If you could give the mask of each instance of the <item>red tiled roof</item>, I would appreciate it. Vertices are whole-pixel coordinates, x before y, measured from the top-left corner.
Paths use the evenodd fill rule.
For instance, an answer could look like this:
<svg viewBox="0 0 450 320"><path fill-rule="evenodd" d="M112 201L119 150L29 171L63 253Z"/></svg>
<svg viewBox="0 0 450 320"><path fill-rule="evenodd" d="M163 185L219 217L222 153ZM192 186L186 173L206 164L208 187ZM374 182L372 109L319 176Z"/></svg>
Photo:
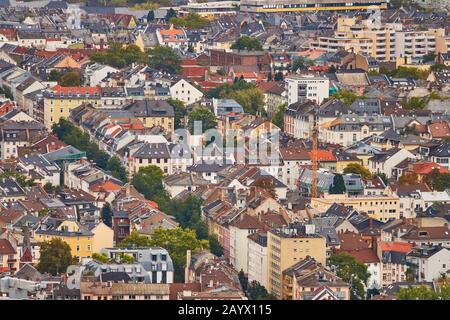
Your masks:
<svg viewBox="0 0 450 320"><path fill-rule="evenodd" d="M195 66L182 66L182 75L189 78L196 77L204 79L205 74L208 70L208 68L207 67Z"/></svg>
<svg viewBox="0 0 450 320"><path fill-rule="evenodd" d="M16 47L13 51L13 53L20 54L25 54L29 52L29 48L21 46Z"/></svg>
<svg viewBox="0 0 450 320"><path fill-rule="evenodd" d="M17 29L11 28L1 28L0 30L0 34L4 35L8 40L15 40L17 36Z"/></svg>
<svg viewBox="0 0 450 320"><path fill-rule="evenodd" d="M117 191L121 190L121 186L109 180L106 181L101 183L99 183L92 185L90 189L95 192L102 192L100 191L107 192Z"/></svg>
<svg viewBox="0 0 450 320"><path fill-rule="evenodd" d="M196 59L192 59L186 58L182 60L182 67L187 66L196 66L198 65Z"/></svg>
<svg viewBox="0 0 450 320"><path fill-rule="evenodd" d="M412 167L412 171L417 174L424 175L431 173L434 169L436 169L441 173L449 173L450 171L444 167L436 163L432 162L421 162L419 163L414 163Z"/></svg>
<svg viewBox="0 0 450 320"><path fill-rule="evenodd" d="M43 58L49 58L54 56L58 53L55 52L52 52L44 50L35 50L33 54L34 55Z"/></svg>
<svg viewBox="0 0 450 320"><path fill-rule="evenodd" d="M323 162L330 161L335 161L337 160L334 154L329 150L317 150L317 154L316 156L318 161L325 161ZM309 151L308 154L309 154L311 159L312 159L313 155L313 151Z"/></svg>
<svg viewBox="0 0 450 320"><path fill-rule="evenodd" d="M379 263L380 261L376 253L373 249L369 248L364 248L366 249L348 250L337 250L338 253L346 253L352 256L358 261L362 263Z"/></svg>
<svg viewBox="0 0 450 320"><path fill-rule="evenodd" d="M428 125L428 130L433 138L443 138L450 135L450 128L448 123L444 121L439 122L431 123L432 124Z"/></svg>
<svg viewBox="0 0 450 320"><path fill-rule="evenodd" d="M178 298L178 293L180 292L182 293L183 291L200 292L201 290L201 284L199 283L170 283L169 286L169 296L170 300L177 300Z"/></svg>
<svg viewBox="0 0 450 320"><path fill-rule="evenodd" d="M295 147L292 147L288 148L280 148L280 152L283 159L288 161L291 160L309 160L310 158L310 152L304 149L294 148Z"/></svg>
<svg viewBox="0 0 450 320"><path fill-rule="evenodd" d="M162 39L166 42L185 42L186 40L186 38L184 36L184 30L173 28L172 25L170 29L160 29L159 32L160 33L162 37L167 36L170 38L168 39ZM178 35L182 35L184 37L179 38L175 37Z"/></svg>
<svg viewBox="0 0 450 320"><path fill-rule="evenodd" d="M6 239L0 239L0 254L4 255L15 254L16 252L10 242Z"/></svg>
<svg viewBox="0 0 450 320"><path fill-rule="evenodd" d="M8 101L7 101L1 105L0 108L0 116L5 114L11 111L15 108L15 106L12 102Z"/></svg>
<svg viewBox="0 0 450 320"><path fill-rule="evenodd" d="M364 240L360 234L358 234L351 232L345 232L347 233L340 234L338 235L340 242L340 249L343 250L350 250L365 249L369 248L369 244Z"/></svg>
<svg viewBox="0 0 450 320"><path fill-rule="evenodd" d="M391 251L405 253L409 253L411 250L413 246L413 244L406 242L381 242L380 246L382 251Z"/></svg>
<svg viewBox="0 0 450 320"><path fill-rule="evenodd" d="M97 87L63 87L59 85L57 85L52 88L54 94L59 94L64 93L62 94L66 95L70 93L73 95L81 94L82 95L89 94L93 96L95 93L99 96L101 92L100 87L96 86Z"/></svg>
<svg viewBox="0 0 450 320"><path fill-rule="evenodd" d="M233 226L240 229L263 229L264 225L260 222L258 220L256 217L244 214L233 223Z"/></svg>

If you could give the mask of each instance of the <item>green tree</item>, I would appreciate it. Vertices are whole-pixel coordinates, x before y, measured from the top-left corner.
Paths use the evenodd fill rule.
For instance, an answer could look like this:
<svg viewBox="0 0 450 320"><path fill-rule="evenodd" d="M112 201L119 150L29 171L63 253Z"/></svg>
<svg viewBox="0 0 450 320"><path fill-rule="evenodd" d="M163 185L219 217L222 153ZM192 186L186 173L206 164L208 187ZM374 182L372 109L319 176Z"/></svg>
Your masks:
<svg viewBox="0 0 450 320"><path fill-rule="evenodd" d="M296 58L295 58L292 64L291 70L292 72L296 72L298 70L307 70L312 64L310 61L303 57L298 57Z"/></svg>
<svg viewBox="0 0 450 320"><path fill-rule="evenodd" d="M40 260L38 266L38 270L42 273L49 273L55 276L61 273L66 272L68 266L76 263L76 259L71 255L71 251L70 246L59 238L54 238L49 241L45 241L40 244Z"/></svg>
<svg viewBox="0 0 450 320"><path fill-rule="evenodd" d="M137 231L132 231L130 234L119 243L118 247L123 248L139 248L143 247L143 248L151 246L150 241L146 236L143 236L139 235Z"/></svg>
<svg viewBox="0 0 450 320"><path fill-rule="evenodd" d="M10 101L14 101L14 97L11 90L10 89L10 88L5 85L3 85L3 93L4 93L6 98L12 100Z"/></svg>
<svg viewBox="0 0 450 320"><path fill-rule="evenodd" d="M210 21L196 13L189 13L187 16L183 17L173 17L170 19L170 23L180 28L186 28L191 30L194 29L201 29Z"/></svg>
<svg viewBox="0 0 450 320"><path fill-rule="evenodd" d="M146 199L153 200L158 199L162 197L168 197L164 189L162 182L164 175L163 171L157 166L149 165L150 166L141 167L136 175L135 174L132 180L132 183L136 190L144 195Z"/></svg>
<svg viewBox="0 0 450 320"><path fill-rule="evenodd" d="M374 177L378 177L382 180L385 185L388 185L389 182L387 177L385 173L377 173L379 174L375 174Z"/></svg>
<svg viewBox="0 0 450 320"><path fill-rule="evenodd" d="M18 172L13 171L9 170L7 170L1 173L0 174L0 178L9 178L14 180L18 183L20 187L25 188L23 187L28 187L36 185L36 184L32 178L28 179L27 176L24 175Z"/></svg>
<svg viewBox="0 0 450 320"><path fill-rule="evenodd" d="M282 130L284 130L284 114L286 110L287 106L287 104L285 103L279 106L278 107L276 112L272 118L272 123L279 127Z"/></svg>
<svg viewBox="0 0 450 320"><path fill-rule="evenodd" d="M122 68L133 63L145 63L147 59L147 55L141 51L139 47L133 44L125 46L124 47L122 43L114 42L109 45L108 50L100 52L94 53L90 58L90 60L96 62L104 64L117 68Z"/></svg>
<svg viewBox="0 0 450 320"><path fill-rule="evenodd" d="M236 93L237 92L243 90L257 87L254 84L246 82L245 80L241 79L235 78L232 84L230 84L226 83L222 85L215 88L210 89L207 94L208 98L226 98L233 99Z"/></svg>
<svg viewBox="0 0 450 320"><path fill-rule="evenodd" d="M403 174L399 179L399 185L417 185L418 183L418 177L416 173L412 172L408 173L403 173Z"/></svg>
<svg viewBox="0 0 450 320"><path fill-rule="evenodd" d="M276 73L274 79L276 81L283 81L284 77L283 73L280 71Z"/></svg>
<svg viewBox="0 0 450 320"><path fill-rule="evenodd" d="M411 78L417 80L422 79L420 80L425 80L428 76L428 71L417 69L419 68L409 67L405 67L401 66L394 71L392 75L395 77L402 78Z"/></svg>
<svg viewBox="0 0 450 320"><path fill-rule="evenodd" d="M246 292L248 287L248 279L245 275L242 269L241 269L238 274L238 278L244 292Z"/></svg>
<svg viewBox="0 0 450 320"><path fill-rule="evenodd" d="M406 135L410 134L415 135L417 135L418 137L419 133L417 129L416 125L411 125L413 126L406 126L404 129L404 134Z"/></svg>
<svg viewBox="0 0 450 320"><path fill-rule="evenodd" d="M162 211L175 217L177 221L182 228L186 228L195 230L197 238L201 240L208 238L208 232L206 223L201 220L201 210L202 200L192 195L188 195L185 199L181 200L175 199L171 199L161 204L160 208Z"/></svg>
<svg viewBox="0 0 450 320"><path fill-rule="evenodd" d="M80 150L86 152L87 158L95 162L98 167L105 170L109 170L114 177L125 182L127 181L127 176L126 169L121 164L119 159L115 157L110 158L108 154L100 149L96 143L90 141L89 135L73 125L72 123L62 117L57 124L56 122L52 127L53 133L62 141L69 145L71 145Z"/></svg>
<svg viewBox="0 0 450 320"><path fill-rule="evenodd" d="M430 68L431 71L435 72L439 72L444 70L448 67L444 64L437 63L433 65Z"/></svg>
<svg viewBox="0 0 450 320"><path fill-rule="evenodd" d="M243 50L256 51L262 51L263 49L261 44L257 38L254 38L246 36L243 36L239 38L232 44L231 49Z"/></svg>
<svg viewBox="0 0 450 320"><path fill-rule="evenodd" d="M100 254L98 253L93 253L92 258L92 259L101 263L108 263L110 260L105 253Z"/></svg>
<svg viewBox="0 0 450 320"><path fill-rule="evenodd" d="M194 129L195 121L200 121L202 126L202 131L204 132L208 130L216 127L217 123L216 118L213 112L212 112L205 106L196 105L190 113L189 112L188 119L188 126L189 130L192 134L194 133Z"/></svg>
<svg viewBox="0 0 450 320"><path fill-rule="evenodd" d="M216 235L210 235L208 238L209 242L210 252L218 257L220 257L222 256L224 252L223 248L220 244L219 240L218 240Z"/></svg>
<svg viewBox="0 0 450 320"><path fill-rule="evenodd" d="M358 261L353 257L345 252L340 254L332 254L328 261L328 265L335 269L337 276L347 283L351 284L351 299L356 300L361 300L365 298L365 286L371 274L367 271L367 267L365 264Z"/></svg>
<svg viewBox="0 0 450 320"><path fill-rule="evenodd" d="M440 173L438 169L434 169L430 174L426 176L425 181L433 190L438 191L443 191L448 188L450 188L450 173Z"/></svg>
<svg viewBox="0 0 450 320"><path fill-rule="evenodd" d="M170 98L166 100L174 109L174 128L176 129L185 127L184 126L184 118L186 114L186 110L184 102L176 99L174 99Z"/></svg>
<svg viewBox="0 0 450 320"><path fill-rule="evenodd" d="M71 71L64 73L58 80L58 84L63 87L75 87L80 86L81 82L81 77L79 72L75 71Z"/></svg>
<svg viewBox="0 0 450 320"><path fill-rule="evenodd" d="M127 172L125 168L120 161L115 155L108 160L106 167L107 170L111 172L112 176L124 182L128 182L128 176Z"/></svg>
<svg viewBox="0 0 450 320"><path fill-rule="evenodd" d="M235 92L235 99L243 108L245 112L253 115L260 114L265 114L264 107L264 95L260 88L249 88L241 90Z"/></svg>
<svg viewBox="0 0 450 320"><path fill-rule="evenodd" d="M427 106L428 100L426 97L421 98L419 97L412 97L408 99L407 99L402 102L402 107L407 110L421 110L425 108Z"/></svg>
<svg viewBox="0 0 450 320"><path fill-rule="evenodd" d="M422 62L425 63L431 62L435 61L436 57L436 54L435 54L431 52L426 54L425 54L422 59Z"/></svg>
<svg viewBox="0 0 450 320"><path fill-rule="evenodd" d="M181 60L179 56L169 47L163 46L157 46L147 50L148 60L147 62L150 67L158 70L164 72L171 74L177 74L181 73Z"/></svg>
<svg viewBox="0 0 450 320"><path fill-rule="evenodd" d="M247 292L248 298L251 300L276 300L276 297L268 293L267 289L258 282L257 281L253 281L248 285Z"/></svg>
<svg viewBox="0 0 450 320"><path fill-rule="evenodd" d="M346 174L350 173L362 175L360 176L364 179L370 179L372 175L370 171L365 167L357 163L350 163L345 167L343 172Z"/></svg>
<svg viewBox="0 0 450 320"><path fill-rule="evenodd" d="M154 10L150 10L148 13L147 18L147 22L153 22L155 19L155 15Z"/></svg>
<svg viewBox="0 0 450 320"><path fill-rule="evenodd" d="M101 212L101 217L104 224L110 227L112 227L112 212L110 204L107 201L103 206Z"/></svg>
<svg viewBox="0 0 450 320"><path fill-rule="evenodd" d="M331 194L344 194L346 191L345 183L342 175L340 174L336 174L333 179L333 183L334 184L330 185L329 192Z"/></svg>
<svg viewBox="0 0 450 320"><path fill-rule="evenodd" d="M167 22L169 22L171 18L177 17L177 14L175 10L171 8L167 11L165 18Z"/></svg>
<svg viewBox="0 0 450 320"><path fill-rule="evenodd" d="M47 182L43 187L45 191L45 192L49 193L53 193L55 191L55 187L51 184L53 183Z"/></svg>
<svg viewBox="0 0 450 320"><path fill-rule="evenodd" d="M53 70L52 69L47 77L47 80L50 81L58 81L59 77L60 79L61 74L58 70L54 69Z"/></svg>
<svg viewBox="0 0 450 320"><path fill-rule="evenodd" d="M131 264L136 262L133 256L129 255L130 254L121 253L120 255L119 253L118 257L119 263L130 264Z"/></svg>
<svg viewBox="0 0 450 320"><path fill-rule="evenodd" d="M200 252L200 251L209 249L209 244L207 240L201 240L197 239L196 234L194 230L178 228L172 229L166 229L158 228L152 235L150 242L151 246L159 246L168 250L174 264L174 277L175 282L184 282L184 268L186 264L186 256L187 250L191 250L194 254Z"/></svg>
<svg viewBox="0 0 450 320"><path fill-rule="evenodd" d="M342 100L343 101L345 105L349 106L356 100L362 98L355 93L351 91L344 89L342 90L340 90L332 95L331 98L338 99Z"/></svg>
<svg viewBox="0 0 450 320"><path fill-rule="evenodd" d="M419 285L417 286L412 286L408 288L400 288L400 290L397 294L397 296L396 296L398 300L438 300L439 296L433 289L425 285Z"/></svg>

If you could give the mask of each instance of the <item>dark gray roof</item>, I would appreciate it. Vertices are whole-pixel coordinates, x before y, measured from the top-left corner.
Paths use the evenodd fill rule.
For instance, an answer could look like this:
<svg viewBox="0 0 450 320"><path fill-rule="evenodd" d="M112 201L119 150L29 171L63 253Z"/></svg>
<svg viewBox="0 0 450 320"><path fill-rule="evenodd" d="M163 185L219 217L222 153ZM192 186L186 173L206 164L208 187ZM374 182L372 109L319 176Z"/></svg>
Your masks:
<svg viewBox="0 0 450 320"><path fill-rule="evenodd" d="M443 143L436 147L431 149L429 154L430 156L441 157L450 157L450 142L443 142Z"/></svg>
<svg viewBox="0 0 450 320"><path fill-rule="evenodd" d="M171 158L168 146L166 143L144 143L133 155L133 157L141 159L154 159L152 158L158 159L162 158L167 159Z"/></svg>
<svg viewBox="0 0 450 320"><path fill-rule="evenodd" d="M8 178L3 178L1 179L0 180L0 194L5 197L11 197L24 196L26 195L24 191L20 186L14 179Z"/></svg>
<svg viewBox="0 0 450 320"><path fill-rule="evenodd" d="M387 151L382 153L380 153L375 155L369 159L370 161L379 162L384 162L401 150L402 149L396 148L392 148Z"/></svg>
<svg viewBox="0 0 450 320"><path fill-rule="evenodd" d="M170 104L163 100L143 100L141 101L137 101L126 107L125 109L135 117L174 117L174 109Z"/></svg>
<svg viewBox="0 0 450 320"><path fill-rule="evenodd" d="M203 162L199 162L187 168L188 171L201 173L204 172L218 172L224 169L226 167L230 165L226 164L221 164L215 163L215 162L210 164Z"/></svg>
<svg viewBox="0 0 450 320"><path fill-rule="evenodd" d="M105 272L101 274L101 278L102 282L109 282L107 281L116 282L122 282L122 281L126 283L130 282L131 280L130 276L125 272Z"/></svg>

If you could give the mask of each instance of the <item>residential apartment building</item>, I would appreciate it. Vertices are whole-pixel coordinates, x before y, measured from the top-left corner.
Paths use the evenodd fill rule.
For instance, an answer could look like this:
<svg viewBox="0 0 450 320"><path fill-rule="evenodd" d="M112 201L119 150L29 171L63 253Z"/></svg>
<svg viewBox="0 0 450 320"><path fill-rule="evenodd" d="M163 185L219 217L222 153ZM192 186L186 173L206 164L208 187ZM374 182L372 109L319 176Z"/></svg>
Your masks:
<svg viewBox="0 0 450 320"><path fill-rule="evenodd" d="M267 252L268 262L268 289L269 293L273 294L278 298L282 298L282 275L283 271L300 261L304 259L309 255L323 265L325 265L326 255L326 239L315 233L313 225L292 225L284 228L274 229L268 232Z"/></svg>
<svg viewBox="0 0 450 320"><path fill-rule="evenodd" d="M203 97L203 93L198 89L194 86L185 80L181 79L172 85L169 89L171 98L182 101L186 104L190 104L194 103L198 101Z"/></svg>
<svg viewBox="0 0 450 320"><path fill-rule="evenodd" d="M308 0L300 2L295 0L278 0L274 1L266 0L243 0L240 5L240 10L243 12L298 12L319 11L326 10L324 11L364 10L374 6L383 9L387 9L387 1L383 0L361 0L354 3L341 0L324 0L320 1Z"/></svg>
<svg viewBox="0 0 450 320"><path fill-rule="evenodd" d="M425 281L430 282L439 278L444 274L448 274L450 262L450 251L448 248L437 246L420 246L413 249L406 257L408 265L414 275L416 281L420 282Z"/></svg>
<svg viewBox="0 0 450 320"><path fill-rule="evenodd" d="M7 272L14 272L18 270L19 266L19 255L18 251L14 248L11 242L6 239L0 239L0 273Z"/></svg>
<svg viewBox="0 0 450 320"><path fill-rule="evenodd" d="M350 285L337 276L330 270L329 270L315 260L314 258L307 256L306 258L298 262L283 272L283 277L282 300L350 300Z"/></svg>
<svg viewBox="0 0 450 320"><path fill-rule="evenodd" d="M241 271L241 269L244 273L248 273L248 264L249 252L248 253L249 244L248 246L249 241L248 236L264 228L264 226L259 222L257 217L244 214L237 219L229 225L230 239L230 262L236 270Z"/></svg>
<svg viewBox="0 0 450 320"><path fill-rule="evenodd" d="M130 151L128 158L128 172L132 175L138 172L141 167L145 167L151 165L157 166L166 174L172 174L171 158L171 154L167 143L144 143L136 149Z"/></svg>
<svg viewBox="0 0 450 320"><path fill-rule="evenodd" d="M407 159L414 159L417 157L412 153L405 149L393 148L375 155L368 159L368 169L373 173L383 173L388 177L386 178L391 178L395 173L393 168L403 161Z"/></svg>
<svg viewBox="0 0 450 320"><path fill-rule="evenodd" d="M106 254L110 259L120 259L120 256L125 254L133 257L136 263L142 264L143 269L148 273L146 282L155 284L158 283L165 283L163 284L173 283L174 269L173 262L167 250L159 247L151 247L149 248L103 248L100 252Z"/></svg>
<svg viewBox="0 0 450 320"><path fill-rule="evenodd" d="M362 21L356 18L339 18L336 31L332 36L320 36L310 43L310 48L322 50L329 52L336 52L340 50L352 51L355 53L373 57L380 61L396 61L397 58L402 58L409 57L412 61L419 60L427 53L437 53L436 48L436 39L445 37L445 29L411 30L406 30L401 23L382 23L368 19Z"/></svg>
<svg viewBox="0 0 450 320"><path fill-rule="evenodd" d="M82 258L92 257L93 251L94 234L86 228L82 226L79 222L71 220L65 220L50 218L49 216L41 222L37 229L33 231L34 239L39 242L48 241L58 238L68 244L71 250L71 254L79 260Z"/></svg>
<svg viewBox="0 0 450 320"><path fill-rule="evenodd" d="M81 282L80 287L80 296L81 300L169 300L169 284L154 284L132 283L118 283L86 282Z"/></svg>
<svg viewBox="0 0 450 320"><path fill-rule="evenodd" d="M286 94L288 106L297 102L301 102L312 101L316 103L321 104L323 100L329 97L329 87L330 83L328 78L324 77L315 76L309 75L299 76L301 75L294 75L286 77L285 81L286 85Z"/></svg>
<svg viewBox="0 0 450 320"><path fill-rule="evenodd" d="M325 212L335 203L337 203L355 210L359 212L365 212L372 218L382 221L387 221L390 219L399 219L400 209L399 205L400 203L399 198L395 196L368 196L364 195L360 196L352 196L333 194L325 194L320 198L311 198L311 206L321 212Z"/></svg>
<svg viewBox="0 0 450 320"><path fill-rule="evenodd" d="M320 131L319 135L319 139L325 142L335 144L339 144L346 147L352 145L361 140L375 134L379 134L387 130L392 128L393 125L390 117L380 116L376 117L372 116L367 117L363 116L343 115L328 126L323 126Z"/></svg>
<svg viewBox="0 0 450 320"><path fill-rule="evenodd" d="M54 123L58 123L61 118L67 119L70 115L70 111L78 107L83 104L90 104L95 107L100 103L101 92L100 87L64 87L57 85L44 93L44 124L47 129L50 129Z"/></svg>
<svg viewBox="0 0 450 320"><path fill-rule="evenodd" d="M18 158L19 153L18 152L19 148L31 146L34 141L39 137L43 138L47 135L44 127L42 124L26 115L26 120L22 121L15 121L11 119L0 124L0 159L3 160L14 158Z"/></svg>
<svg viewBox="0 0 450 320"><path fill-rule="evenodd" d="M268 277L267 270L268 266L267 249L267 232L258 232L249 235L248 238L248 279L249 283L256 281L260 283L263 286L267 288L268 284Z"/></svg>

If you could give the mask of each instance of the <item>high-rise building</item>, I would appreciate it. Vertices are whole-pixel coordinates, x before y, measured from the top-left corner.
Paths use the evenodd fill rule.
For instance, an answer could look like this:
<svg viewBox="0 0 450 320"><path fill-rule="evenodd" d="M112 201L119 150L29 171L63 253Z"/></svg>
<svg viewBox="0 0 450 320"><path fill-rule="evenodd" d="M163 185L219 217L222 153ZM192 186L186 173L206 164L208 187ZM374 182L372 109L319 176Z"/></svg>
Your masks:
<svg viewBox="0 0 450 320"><path fill-rule="evenodd" d="M326 239L315 232L313 225L300 225L294 224L287 227L275 229L268 232L267 252L268 268L268 292L281 299L282 294L282 272L293 265L309 256L315 259L316 261L325 265L326 261Z"/></svg>

